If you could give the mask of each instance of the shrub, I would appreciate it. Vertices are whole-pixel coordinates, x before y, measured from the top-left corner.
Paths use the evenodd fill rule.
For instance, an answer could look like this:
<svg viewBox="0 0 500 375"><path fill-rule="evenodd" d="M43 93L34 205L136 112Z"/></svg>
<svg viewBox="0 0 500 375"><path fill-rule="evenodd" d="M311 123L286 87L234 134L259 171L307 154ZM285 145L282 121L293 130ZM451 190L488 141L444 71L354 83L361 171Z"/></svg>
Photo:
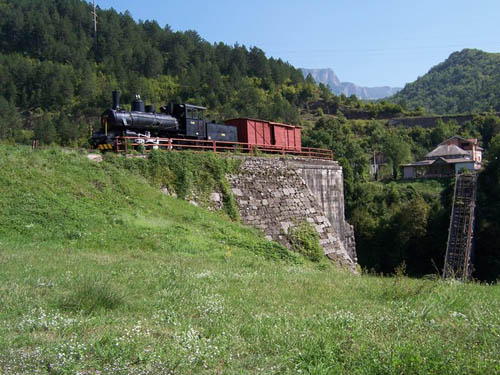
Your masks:
<svg viewBox="0 0 500 375"><path fill-rule="evenodd" d="M319 242L319 235L309 222L303 222L298 225L289 229L287 236L292 246L292 250L297 252L314 262L319 262L323 258L324 254L323 250Z"/></svg>

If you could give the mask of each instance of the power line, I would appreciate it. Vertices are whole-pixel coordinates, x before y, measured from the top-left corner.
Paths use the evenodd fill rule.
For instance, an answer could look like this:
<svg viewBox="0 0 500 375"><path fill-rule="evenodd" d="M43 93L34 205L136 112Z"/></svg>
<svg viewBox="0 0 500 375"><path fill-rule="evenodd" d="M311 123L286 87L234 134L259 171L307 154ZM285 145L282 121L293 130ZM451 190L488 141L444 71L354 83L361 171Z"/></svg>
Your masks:
<svg viewBox="0 0 500 375"><path fill-rule="evenodd" d="M488 46L499 46L500 44L499 42L487 42L485 43L474 43L479 47L472 46L472 43L468 43L471 45L469 47L465 47L465 44L458 44L427 46L392 47L380 48L338 48L306 49L308 48L300 49L292 49L274 50L274 52L283 53L295 53L299 54L310 53L366 53L379 52L402 51L417 51L429 49L439 49L462 48L478 48ZM269 50L273 50L270 47Z"/></svg>

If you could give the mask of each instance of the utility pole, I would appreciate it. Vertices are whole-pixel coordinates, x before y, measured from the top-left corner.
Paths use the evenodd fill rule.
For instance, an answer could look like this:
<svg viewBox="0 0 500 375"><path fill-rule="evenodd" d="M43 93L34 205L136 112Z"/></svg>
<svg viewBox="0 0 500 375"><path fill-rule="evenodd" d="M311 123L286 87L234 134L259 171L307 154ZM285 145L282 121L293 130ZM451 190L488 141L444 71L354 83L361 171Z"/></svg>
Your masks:
<svg viewBox="0 0 500 375"><path fill-rule="evenodd" d="M92 11L93 19L94 33L94 37L97 41L97 14L95 0L93 0L93 13Z"/></svg>
<svg viewBox="0 0 500 375"><path fill-rule="evenodd" d="M93 0L93 6L92 15L93 19L94 39L94 55L97 63L98 44L97 31L97 10L95 2L95 0Z"/></svg>

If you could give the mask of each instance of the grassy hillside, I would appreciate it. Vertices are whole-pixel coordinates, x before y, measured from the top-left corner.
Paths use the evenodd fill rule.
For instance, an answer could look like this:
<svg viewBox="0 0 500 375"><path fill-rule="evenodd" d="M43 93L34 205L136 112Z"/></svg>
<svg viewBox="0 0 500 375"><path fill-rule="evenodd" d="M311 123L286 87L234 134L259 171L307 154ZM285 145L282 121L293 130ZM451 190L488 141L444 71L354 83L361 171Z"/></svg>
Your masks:
<svg viewBox="0 0 500 375"><path fill-rule="evenodd" d="M443 62L430 69L424 76L418 78L415 82L407 84L404 89L392 97L391 101L414 107L422 106L427 112L442 114L476 112L486 112L492 109L496 111L500 110L499 94L500 90L499 80L500 76L498 68L500 61L500 53L489 53L475 49L465 49L459 52L454 52Z"/></svg>
<svg viewBox="0 0 500 375"><path fill-rule="evenodd" d="M228 219L226 214L214 213L162 194L158 187L164 184L177 191L182 175L169 168L155 175L151 166L165 165L169 160L128 160L112 156L99 165L89 161L83 153L56 149L33 151L27 148L0 145L0 374L243 374L491 374L500 372L500 286L458 283L431 279L416 280L403 277L352 276L326 263L311 263L262 238L258 233ZM220 175L202 174L210 164L216 172L233 167L207 154L208 161L188 155L187 181L205 180L207 185L222 186L225 180Z"/></svg>

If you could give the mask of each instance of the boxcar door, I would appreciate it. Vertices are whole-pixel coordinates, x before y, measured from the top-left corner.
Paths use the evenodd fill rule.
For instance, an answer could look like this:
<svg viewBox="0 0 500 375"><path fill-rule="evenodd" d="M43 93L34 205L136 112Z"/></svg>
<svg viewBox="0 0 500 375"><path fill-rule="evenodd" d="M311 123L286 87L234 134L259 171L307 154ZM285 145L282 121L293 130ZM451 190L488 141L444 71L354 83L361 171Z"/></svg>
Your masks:
<svg viewBox="0 0 500 375"><path fill-rule="evenodd" d="M280 147L285 147L287 142L287 138L286 129L283 127L278 125L274 125L274 142L275 146Z"/></svg>

